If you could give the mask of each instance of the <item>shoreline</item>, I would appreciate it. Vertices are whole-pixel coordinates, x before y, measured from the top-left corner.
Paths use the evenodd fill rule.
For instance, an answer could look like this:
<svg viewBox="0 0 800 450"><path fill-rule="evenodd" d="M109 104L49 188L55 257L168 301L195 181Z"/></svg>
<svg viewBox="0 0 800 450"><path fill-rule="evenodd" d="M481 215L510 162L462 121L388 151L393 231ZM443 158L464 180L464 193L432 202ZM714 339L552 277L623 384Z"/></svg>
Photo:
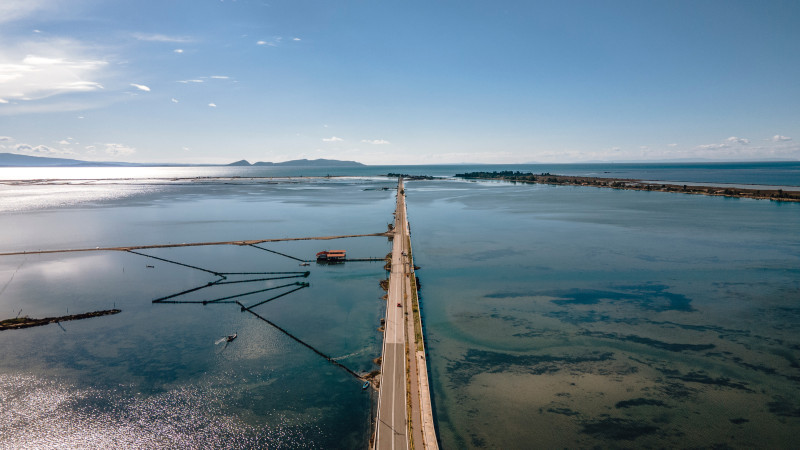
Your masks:
<svg viewBox="0 0 800 450"><path fill-rule="evenodd" d="M475 172L458 174L454 177L469 180L494 180L535 184L582 186L628 190L663 192L726 197L793 202L800 202L800 191L786 191L782 189L759 189L712 186L697 184L675 184L629 179L556 175L548 173L538 174L506 171L498 172Z"/></svg>

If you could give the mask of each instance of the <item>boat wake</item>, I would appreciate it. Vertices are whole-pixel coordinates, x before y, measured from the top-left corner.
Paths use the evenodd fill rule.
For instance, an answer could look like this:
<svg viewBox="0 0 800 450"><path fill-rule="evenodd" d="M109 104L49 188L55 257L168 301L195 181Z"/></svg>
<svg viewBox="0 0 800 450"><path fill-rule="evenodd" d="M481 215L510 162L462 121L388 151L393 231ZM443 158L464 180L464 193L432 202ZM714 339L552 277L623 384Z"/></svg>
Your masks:
<svg viewBox="0 0 800 450"><path fill-rule="evenodd" d="M339 357L333 357L332 359L336 361L339 361L354 356L364 353L364 352L369 349L365 348L355 352Z"/></svg>

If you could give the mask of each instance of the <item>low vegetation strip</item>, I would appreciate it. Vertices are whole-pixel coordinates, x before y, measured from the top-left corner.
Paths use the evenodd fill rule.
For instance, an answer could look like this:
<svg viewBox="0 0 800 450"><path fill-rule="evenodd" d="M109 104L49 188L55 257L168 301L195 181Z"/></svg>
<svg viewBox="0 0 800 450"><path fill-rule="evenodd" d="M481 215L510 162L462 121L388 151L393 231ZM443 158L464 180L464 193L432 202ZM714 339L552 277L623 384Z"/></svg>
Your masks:
<svg viewBox="0 0 800 450"><path fill-rule="evenodd" d="M412 313L414 324L415 343L417 351L424 351L424 344L422 332L421 319L419 307L418 288L415 273L411 272L412 276L410 277L412 302ZM413 268L413 257L411 252L410 237L406 237L408 243L410 264Z"/></svg>
<svg viewBox="0 0 800 450"><path fill-rule="evenodd" d="M57 317L49 317L41 319L32 319L28 317L19 317L0 321L0 330L16 329L47 325L47 324L73 320L77 320L115 314L122 312L118 309L112 309L110 310L106 310L90 312L79 314L69 315Z"/></svg>
<svg viewBox="0 0 800 450"><path fill-rule="evenodd" d="M800 192L788 192L781 189L756 189L733 187L665 184L632 179L626 179L555 175L548 173L535 174L516 171L495 171L491 172L475 172L456 174L456 178L472 179L499 180L526 183L561 185L586 186L630 190L669 192L691 194L743 198L764 199L780 201L800 202Z"/></svg>

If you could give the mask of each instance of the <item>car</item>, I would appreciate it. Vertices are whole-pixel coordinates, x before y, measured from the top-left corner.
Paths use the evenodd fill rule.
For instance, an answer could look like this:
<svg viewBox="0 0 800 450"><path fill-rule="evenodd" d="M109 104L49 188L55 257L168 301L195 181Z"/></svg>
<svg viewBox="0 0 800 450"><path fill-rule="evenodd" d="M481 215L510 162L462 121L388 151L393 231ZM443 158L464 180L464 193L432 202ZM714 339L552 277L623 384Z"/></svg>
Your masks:
<svg viewBox="0 0 800 450"><path fill-rule="evenodd" d="M401 303L397 303L397 307L402 307Z"/></svg>

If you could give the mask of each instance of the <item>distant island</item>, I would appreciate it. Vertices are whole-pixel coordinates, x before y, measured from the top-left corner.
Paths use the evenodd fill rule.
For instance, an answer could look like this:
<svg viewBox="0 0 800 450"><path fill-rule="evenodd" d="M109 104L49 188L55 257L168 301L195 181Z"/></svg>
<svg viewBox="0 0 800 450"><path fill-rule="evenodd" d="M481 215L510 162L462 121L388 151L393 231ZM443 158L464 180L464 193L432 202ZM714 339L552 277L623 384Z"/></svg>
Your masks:
<svg viewBox="0 0 800 450"><path fill-rule="evenodd" d="M141 163L90 161L62 158L41 157L10 153L0 153L0 167L165 167L188 166L296 166L303 167L347 167L364 166L364 164L354 161L346 161L327 159L317 159L313 160L301 159L275 163L271 162L258 162L251 164L246 159L227 164L186 164L164 163Z"/></svg>
<svg viewBox="0 0 800 450"><path fill-rule="evenodd" d="M555 175L548 173L534 174L529 172L509 171L495 171L491 172L475 172L455 174L457 178L469 179L500 180L512 182L561 185L586 186L627 190L655 191L742 198L765 199L780 201L800 202L800 194L793 192L787 192L781 189L756 189L737 187L728 187L693 185L681 185L641 181L643 180L576 176Z"/></svg>
<svg viewBox="0 0 800 450"><path fill-rule="evenodd" d="M227 165L230 166L289 166L312 167L345 167L364 166L364 164L354 161L349 161L326 159L316 159L312 160L304 159L299 159L297 160L293 160L275 163L271 162L262 162L250 163L246 160L241 160Z"/></svg>

